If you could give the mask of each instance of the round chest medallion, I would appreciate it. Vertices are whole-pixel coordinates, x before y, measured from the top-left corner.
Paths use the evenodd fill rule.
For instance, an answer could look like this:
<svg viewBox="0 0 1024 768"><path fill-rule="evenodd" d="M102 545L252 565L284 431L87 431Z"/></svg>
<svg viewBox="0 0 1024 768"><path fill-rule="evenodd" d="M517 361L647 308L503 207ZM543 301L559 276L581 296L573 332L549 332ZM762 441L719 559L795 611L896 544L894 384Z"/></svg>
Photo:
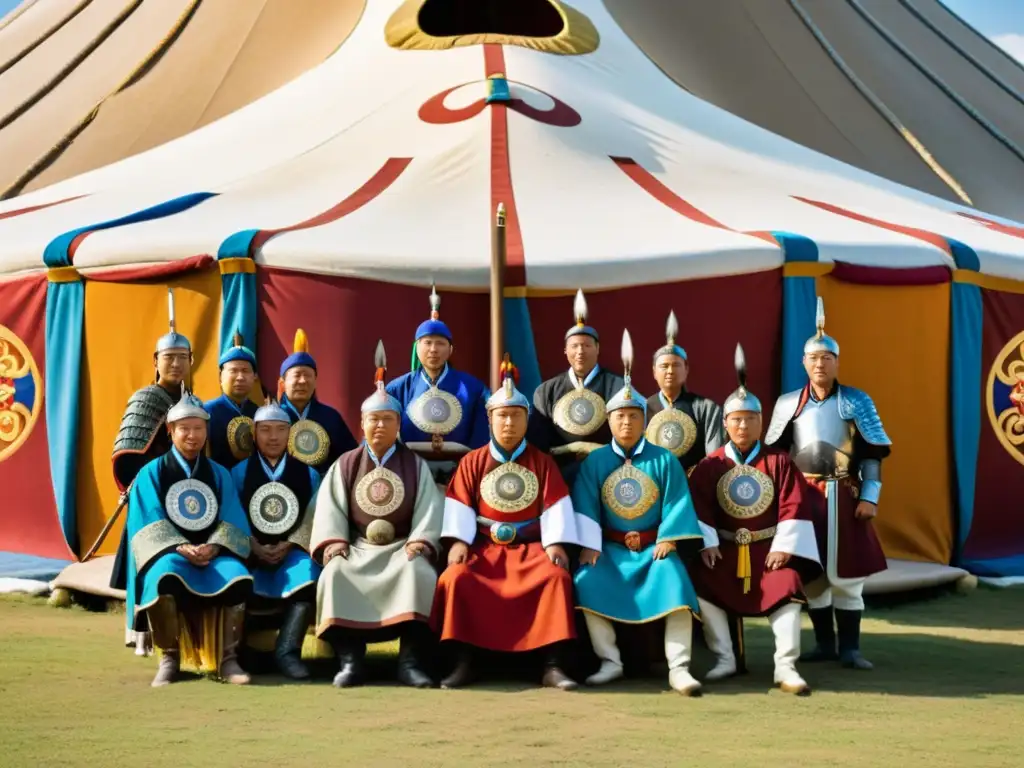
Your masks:
<svg viewBox="0 0 1024 768"><path fill-rule="evenodd" d="M288 447L289 454L305 464L312 466L317 466L327 458L330 446L330 439L325 429L317 423L308 419L302 419L290 427Z"/></svg>
<svg viewBox="0 0 1024 768"><path fill-rule="evenodd" d="M697 427L695 421L686 413L678 409L672 408L660 412L653 417L648 425L645 434L647 440L670 451L677 457L684 456L694 445L697 435Z"/></svg>
<svg viewBox="0 0 1024 768"><path fill-rule="evenodd" d="M254 444L254 421L248 416L237 416L230 421L227 428L227 436L229 447L234 458L242 460L251 455Z"/></svg>
<svg viewBox="0 0 1024 768"><path fill-rule="evenodd" d="M428 391L419 396L407 410L410 420L423 432L434 435L446 435L455 429L461 422L463 413L462 405L454 395L432 386Z"/></svg>
<svg viewBox="0 0 1024 768"><path fill-rule="evenodd" d="M405 493L404 484L399 476L390 470L383 467L377 467L362 477L355 486L355 500L358 505L366 514L376 517L385 517L399 508L404 501Z"/></svg>
<svg viewBox="0 0 1024 768"><path fill-rule="evenodd" d="M589 389L575 389L564 395L556 402L553 411L553 419L556 425L564 431L575 436L588 436L598 429L605 419L606 413L604 400L598 395Z"/></svg>
<svg viewBox="0 0 1024 768"><path fill-rule="evenodd" d="M253 495L250 501L248 510L251 523L259 532L268 535L280 535L289 531L298 521L301 511L297 497L288 487L278 482L270 482L260 487Z"/></svg>
<svg viewBox="0 0 1024 768"><path fill-rule="evenodd" d="M539 494L539 483L535 474L525 467L514 462L508 462L500 465L485 475L481 483L480 493L485 503L494 510L505 513L516 513L528 508L535 502Z"/></svg>
<svg viewBox="0 0 1024 768"><path fill-rule="evenodd" d="M732 517L742 519L757 517L766 511L774 499L774 487L770 478L761 471L747 465L737 465L723 475L717 483L717 499L722 510Z"/></svg>
<svg viewBox="0 0 1024 768"><path fill-rule="evenodd" d="M377 519L370 522L366 529L366 538L369 543L380 546L389 544L394 541L396 532L392 523L386 520L381 519Z"/></svg>
<svg viewBox="0 0 1024 768"><path fill-rule="evenodd" d="M200 480L187 479L173 483L165 497L165 509L171 521L182 530L191 531L201 531L206 529L217 519L219 507L214 490Z"/></svg>
<svg viewBox="0 0 1024 768"><path fill-rule="evenodd" d="M618 516L625 519L635 519L645 514L658 499L659 495L658 487L650 477L632 464L626 464L610 474L602 486L602 499L607 507Z"/></svg>

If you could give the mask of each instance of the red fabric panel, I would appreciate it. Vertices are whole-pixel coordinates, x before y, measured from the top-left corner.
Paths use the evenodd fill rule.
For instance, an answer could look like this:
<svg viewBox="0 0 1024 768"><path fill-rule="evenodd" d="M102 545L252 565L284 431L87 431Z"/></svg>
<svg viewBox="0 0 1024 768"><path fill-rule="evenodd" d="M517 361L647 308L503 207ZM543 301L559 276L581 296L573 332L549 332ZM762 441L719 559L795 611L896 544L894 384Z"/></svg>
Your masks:
<svg viewBox="0 0 1024 768"><path fill-rule="evenodd" d="M1010 386L1000 383L999 377L990 385L991 372L1007 345L1024 330L1024 295L983 289L982 373L982 411L973 519L963 554L968 559L985 559L1020 555L1024 550L1024 515L1017 500L1024 496L1024 446L1013 450L1003 445L998 436L1000 430L993 422L992 413L997 418L1013 405L1009 399ZM1015 347L998 368L1006 370L1006 361L1021 360L1021 353Z"/></svg>
<svg viewBox="0 0 1024 768"><path fill-rule="evenodd" d="M45 274L0 283L0 324L7 329L0 337L0 354L5 354L3 343L11 344L9 333L20 339L34 359L39 379L33 402L41 404L27 438L20 446L0 457L0 486L4 491L0 509L0 550L57 559L75 559L66 546L55 503L50 472L45 414L43 401L45 381L45 324L47 280ZM9 444L0 442L0 449Z"/></svg>
<svg viewBox="0 0 1024 768"><path fill-rule="evenodd" d="M88 273L86 279L91 281L102 282L124 282L133 281L163 279L189 272L193 270L204 269L212 265L217 259L207 254L200 254L181 260L158 264L140 265L136 267L111 269L106 269Z"/></svg>
<svg viewBox="0 0 1024 768"><path fill-rule="evenodd" d="M333 277L262 267L257 272L258 320L258 357L261 379L269 389L275 390L281 362L291 351L295 329L301 326L308 334L311 353L317 361L319 373L317 392L322 401L339 409L353 433L359 440L359 406L373 391L375 370L373 357L378 338L383 340L388 355L388 381L408 371L416 326L429 317L429 285L407 286L343 277ZM489 363L489 295L441 292L441 319L450 327L456 344L451 364L487 382Z"/></svg>
<svg viewBox="0 0 1024 768"><path fill-rule="evenodd" d="M737 386L733 362L736 342L742 342L747 358L750 389L761 399L766 421L778 394L780 373L782 296L782 271L774 270L750 274L626 288L588 293L589 322L601 335L600 364L621 374L620 345L624 326L630 330L636 357L633 379L640 392L649 396L658 390L652 374L654 352L665 343L665 322L670 310L674 309L680 324L679 344L686 350L690 362L689 389L721 403ZM564 334L573 321L573 296L528 299L542 377L546 379L569 369L564 354Z"/></svg>
<svg viewBox="0 0 1024 768"><path fill-rule="evenodd" d="M870 285L902 286L931 285L951 282L953 273L944 265L938 265L910 268L890 268L860 265L837 261L829 274L832 278L853 284Z"/></svg>

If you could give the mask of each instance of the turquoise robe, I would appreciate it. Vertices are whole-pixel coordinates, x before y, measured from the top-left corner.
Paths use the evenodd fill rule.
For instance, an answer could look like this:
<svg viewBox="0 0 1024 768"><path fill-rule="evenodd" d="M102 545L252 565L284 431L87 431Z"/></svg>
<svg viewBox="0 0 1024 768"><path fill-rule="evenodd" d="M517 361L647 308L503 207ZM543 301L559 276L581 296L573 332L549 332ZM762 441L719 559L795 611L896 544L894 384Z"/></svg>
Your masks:
<svg viewBox="0 0 1024 768"><path fill-rule="evenodd" d="M486 403L490 393L488 388L473 376L446 366L437 383L438 389L453 395L463 407L462 420L443 439L475 449L487 444L490 438L489 424ZM422 431L410 418L408 412L409 406L430 389L427 373L422 369L418 369L387 383L386 390L401 403L403 410L400 432L403 443L430 442L432 436Z"/></svg>
<svg viewBox="0 0 1024 768"><path fill-rule="evenodd" d="M684 470L670 451L641 440L634 449L632 464L652 481L658 496L648 509L635 518L627 519L611 509L602 497L602 487L609 476L625 464L625 455L616 443L595 450L582 462L572 493L582 544L593 549L600 547L602 553L594 566L581 565L574 578L578 607L615 621L630 623L648 623L680 609L698 613L697 595L680 555L673 553L661 560L654 560L655 542L635 553L622 544L600 538L600 531L643 532L657 529L657 542L673 541L699 548L703 540Z"/></svg>
<svg viewBox="0 0 1024 768"><path fill-rule="evenodd" d="M130 495L126 527L129 541L126 600L127 615L133 619L157 602L160 594L179 587L200 598L214 598L234 604L242 602L251 590L252 578L244 562L250 553L248 518L241 507L229 471L200 455L193 477L204 481L214 489L219 508L217 517L206 530L198 533L181 531L170 519L165 510L164 498L172 482L187 477L175 458L177 452L173 449L167 454L148 463L138 474ZM197 567L175 551L178 545L208 543L221 545L221 553L204 567Z"/></svg>

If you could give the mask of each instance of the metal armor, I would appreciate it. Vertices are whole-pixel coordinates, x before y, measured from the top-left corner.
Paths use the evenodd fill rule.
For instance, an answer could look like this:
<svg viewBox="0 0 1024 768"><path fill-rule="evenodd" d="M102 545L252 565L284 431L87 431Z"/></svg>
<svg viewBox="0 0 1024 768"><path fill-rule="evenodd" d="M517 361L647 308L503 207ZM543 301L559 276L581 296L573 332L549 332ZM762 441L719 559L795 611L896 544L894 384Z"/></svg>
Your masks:
<svg viewBox="0 0 1024 768"><path fill-rule="evenodd" d="M143 452L149 444L154 434L164 421L168 412L176 402L164 388L154 384L139 390L130 397L114 444L113 455L128 452Z"/></svg>
<svg viewBox="0 0 1024 768"><path fill-rule="evenodd" d="M847 422L852 422L860 436L868 443L876 446L885 447L891 446L891 441L885 431L874 403L865 392L845 385L839 385L836 396L829 399L836 401L839 418ZM799 389L780 396L773 411L772 419L765 437L765 443L771 445L778 441L796 413L803 390ZM794 434L794 445L797 440Z"/></svg>
<svg viewBox="0 0 1024 768"><path fill-rule="evenodd" d="M842 477L847 476L854 461L854 437L856 432L855 425L840 416L838 398L830 397L823 404L805 407L793 422L793 443L791 454L798 469L806 475L829 477Z"/></svg>

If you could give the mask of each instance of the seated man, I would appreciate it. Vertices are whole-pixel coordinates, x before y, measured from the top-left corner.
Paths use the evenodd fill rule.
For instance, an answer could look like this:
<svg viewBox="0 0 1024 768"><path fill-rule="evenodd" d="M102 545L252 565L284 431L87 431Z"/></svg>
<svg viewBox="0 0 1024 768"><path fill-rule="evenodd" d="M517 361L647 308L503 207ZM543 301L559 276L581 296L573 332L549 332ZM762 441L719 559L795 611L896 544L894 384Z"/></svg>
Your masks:
<svg viewBox="0 0 1024 768"><path fill-rule="evenodd" d="M164 652L152 686L164 686L176 680L183 659L199 667L215 666L221 678L232 684L246 684L251 680L237 662L237 651L242 638L245 601L251 592L252 578L243 561L250 555L248 522L228 471L203 456L209 416L198 399L185 391L166 417L173 447L161 457L153 460L140 471L131 490L126 528L129 543L126 606L130 622L145 612L149 621L155 645ZM218 648L218 632L207 611L222 607L222 648Z"/></svg>
<svg viewBox="0 0 1024 768"><path fill-rule="evenodd" d="M505 653L544 649L546 662L541 684L563 690L574 690L577 684L562 671L560 648L575 637L571 581L564 544L577 544L575 517L567 488L552 458L528 444L525 438L530 407L528 399L514 387L512 366L505 357L503 386L488 400L491 436L490 445L472 451L462 459L449 486L445 502L443 537L451 543L447 567L439 579L432 617L443 642L458 644L459 657L453 672L442 681L442 688L464 687L472 678L471 646Z"/></svg>
<svg viewBox="0 0 1024 768"><path fill-rule="evenodd" d="M269 401L256 411L254 418L256 452L232 469L232 477L252 529L250 567L254 580L252 607L284 604L285 614L276 640L275 659L279 672L291 679L304 679L310 676L301 660L302 644L311 621L315 587L320 570L309 555L310 539L316 494L321 478L314 469L288 456L286 452L290 426L289 415L276 403Z"/></svg>
<svg viewBox="0 0 1024 768"><path fill-rule="evenodd" d="M229 470L238 463L250 456L253 448L253 418L258 406L249 398L257 375L255 354L244 343L244 339L240 333L235 333L232 346L219 359L221 395L205 403L204 407L210 415L209 457Z"/></svg>
<svg viewBox="0 0 1024 768"><path fill-rule="evenodd" d="M699 463L691 475L690 482L704 537L703 566L696 569L695 577L705 637L718 662L705 679L712 680L728 677L737 671L726 611L738 616L767 616L775 638L775 683L787 692L808 696L811 691L794 666L800 654L800 604L803 600L803 579L813 580L821 574L813 518L813 508L800 473L785 451L761 445L761 403L745 386L746 374L742 348L738 346L735 357L740 387L725 401L724 414L729 442Z"/></svg>
<svg viewBox="0 0 1024 768"><path fill-rule="evenodd" d="M398 667L398 681L416 688L433 687L433 681L424 670L425 650L432 640L428 623L437 576L431 561L438 553L443 511L441 496L424 460L397 441L402 407L384 389L386 362L382 343L377 348L376 390L361 406L364 444L346 453L328 471L317 500L312 537L313 556L325 565L317 588L317 635L333 646L341 664L333 685L343 688L361 684L364 679L364 655L367 642L401 637Z"/></svg>
<svg viewBox="0 0 1024 768"><path fill-rule="evenodd" d="M632 347L627 330L623 337L624 388L608 401L606 408L613 442L592 452L582 464L573 489L573 503L583 547L575 579L579 608L583 611L594 650L602 661L599 670L586 679L589 685L608 683L623 676L623 666L612 622L643 624L665 618L664 646L671 688L685 695L699 695L700 685L690 674L692 614L697 608L696 594L676 547L681 544L696 552L702 539L682 466L669 450L648 443L644 437L646 401L631 385Z"/></svg>

